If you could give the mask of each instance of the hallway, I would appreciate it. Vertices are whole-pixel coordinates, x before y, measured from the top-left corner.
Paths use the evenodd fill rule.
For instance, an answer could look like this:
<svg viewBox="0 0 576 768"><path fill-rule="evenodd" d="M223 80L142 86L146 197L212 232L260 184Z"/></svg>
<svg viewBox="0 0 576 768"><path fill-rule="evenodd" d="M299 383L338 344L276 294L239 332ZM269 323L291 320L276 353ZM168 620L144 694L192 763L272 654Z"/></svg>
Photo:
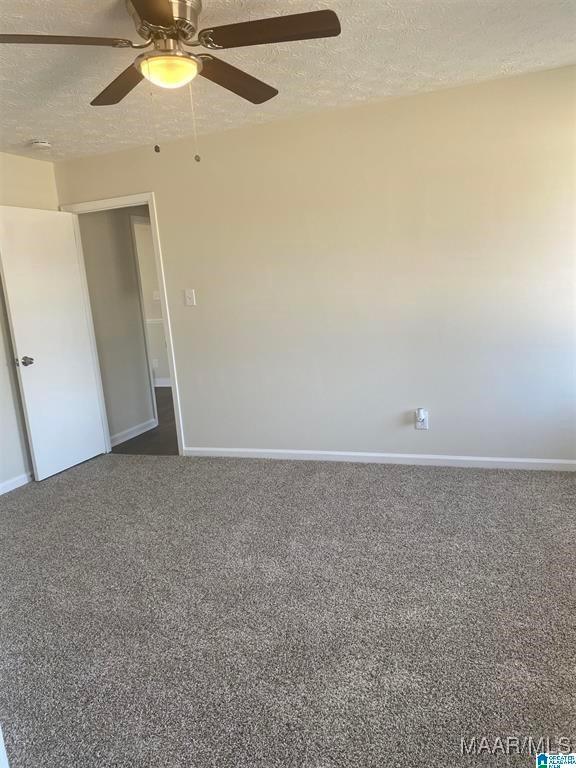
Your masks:
<svg viewBox="0 0 576 768"><path fill-rule="evenodd" d="M114 447L111 452L117 454L142 455L178 455L178 449L173 400L171 387L155 387L155 393L159 423L157 427Z"/></svg>

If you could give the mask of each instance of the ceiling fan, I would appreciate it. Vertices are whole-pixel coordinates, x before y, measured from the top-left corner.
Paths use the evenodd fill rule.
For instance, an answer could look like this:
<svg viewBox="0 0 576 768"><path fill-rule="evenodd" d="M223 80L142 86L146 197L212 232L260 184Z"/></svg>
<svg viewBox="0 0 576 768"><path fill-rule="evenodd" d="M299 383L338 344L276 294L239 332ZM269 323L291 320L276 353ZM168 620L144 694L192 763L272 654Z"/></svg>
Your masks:
<svg viewBox="0 0 576 768"><path fill-rule="evenodd" d="M127 8L135 23L137 32L144 40L142 44L126 39L94 37L14 34L0 35L0 43L82 45L140 49L154 48L150 51L142 53L90 103L94 106L118 104L145 78L154 84L166 88L177 88L191 82L198 74L255 104L264 103L278 94L276 89L220 59L205 53L192 54L183 47L202 47L212 51L240 47L338 36L341 31L339 19L333 11L325 10L270 18L203 29L198 32L198 23L203 0L126 0Z"/></svg>

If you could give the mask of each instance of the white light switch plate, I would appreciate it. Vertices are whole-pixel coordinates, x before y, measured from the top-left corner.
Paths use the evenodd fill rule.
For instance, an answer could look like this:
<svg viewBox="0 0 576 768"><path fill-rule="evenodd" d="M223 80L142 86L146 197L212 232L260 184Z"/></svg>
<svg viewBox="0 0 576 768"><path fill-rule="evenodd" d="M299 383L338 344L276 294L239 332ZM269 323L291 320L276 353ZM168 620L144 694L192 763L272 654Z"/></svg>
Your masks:
<svg viewBox="0 0 576 768"><path fill-rule="evenodd" d="M420 430L429 430L429 415L428 410L424 409L417 409L415 412L415 429Z"/></svg>
<svg viewBox="0 0 576 768"><path fill-rule="evenodd" d="M196 306L197 302L196 301L196 295L194 289L185 289L184 293L185 303L186 306Z"/></svg>
<svg viewBox="0 0 576 768"><path fill-rule="evenodd" d="M154 290L153 293L153 301L160 301L160 291L158 290Z"/></svg>

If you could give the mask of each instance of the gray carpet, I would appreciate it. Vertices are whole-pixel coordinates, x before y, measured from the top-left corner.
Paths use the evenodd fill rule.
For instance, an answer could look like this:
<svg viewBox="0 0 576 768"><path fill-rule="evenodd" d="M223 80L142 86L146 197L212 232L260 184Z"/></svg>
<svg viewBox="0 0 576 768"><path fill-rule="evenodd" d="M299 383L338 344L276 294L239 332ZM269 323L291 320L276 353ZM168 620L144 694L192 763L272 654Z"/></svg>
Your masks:
<svg viewBox="0 0 576 768"><path fill-rule="evenodd" d="M529 757L460 756L460 737L576 737L576 545L576 478L570 474L468 470L314 463L138 457L109 455L0 498L0 719L12 768L297 768L354 768L535 765Z"/></svg>

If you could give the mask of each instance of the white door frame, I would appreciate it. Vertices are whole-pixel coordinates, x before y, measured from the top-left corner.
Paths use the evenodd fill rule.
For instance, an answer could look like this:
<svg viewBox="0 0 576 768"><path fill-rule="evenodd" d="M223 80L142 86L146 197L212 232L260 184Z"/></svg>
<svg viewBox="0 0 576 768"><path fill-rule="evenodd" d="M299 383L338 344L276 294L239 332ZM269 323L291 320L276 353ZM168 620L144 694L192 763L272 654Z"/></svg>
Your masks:
<svg viewBox="0 0 576 768"><path fill-rule="evenodd" d="M164 329L166 339L173 397L179 455L183 455L183 429L180 398L172 332L172 325L169 311L165 275L164 263L162 253L154 192L145 192L136 194L114 198L60 206L60 210L78 214L91 213L147 205L149 212L161 305ZM84 263L84 256L81 250L82 263Z"/></svg>

